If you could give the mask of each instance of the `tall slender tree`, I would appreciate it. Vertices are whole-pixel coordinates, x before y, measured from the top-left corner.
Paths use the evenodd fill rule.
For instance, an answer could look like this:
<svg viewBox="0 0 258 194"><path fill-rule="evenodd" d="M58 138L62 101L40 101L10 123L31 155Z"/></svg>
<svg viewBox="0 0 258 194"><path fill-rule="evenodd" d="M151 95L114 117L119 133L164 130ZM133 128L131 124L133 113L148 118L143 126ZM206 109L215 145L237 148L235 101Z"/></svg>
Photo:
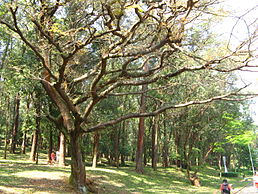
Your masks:
<svg viewBox="0 0 258 194"><path fill-rule="evenodd" d="M13 122L12 131L11 142L10 153L15 153L16 149L17 141L18 136L17 138L19 126L20 107L20 94L17 94L15 97L14 101L13 116L14 121Z"/></svg>

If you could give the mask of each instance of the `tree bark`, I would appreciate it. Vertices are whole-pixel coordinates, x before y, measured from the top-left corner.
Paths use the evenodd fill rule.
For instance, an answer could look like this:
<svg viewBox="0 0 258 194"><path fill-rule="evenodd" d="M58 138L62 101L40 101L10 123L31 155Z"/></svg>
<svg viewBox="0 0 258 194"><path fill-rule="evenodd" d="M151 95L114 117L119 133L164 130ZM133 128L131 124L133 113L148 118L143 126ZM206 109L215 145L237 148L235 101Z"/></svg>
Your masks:
<svg viewBox="0 0 258 194"><path fill-rule="evenodd" d="M24 154L26 153L26 139L27 137L26 132L24 132L23 137L22 145L21 149L21 153Z"/></svg>
<svg viewBox="0 0 258 194"><path fill-rule="evenodd" d="M163 120L164 124L164 134L163 149L163 153L162 151L163 157L163 167L167 167L166 168L169 166L168 155L169 148L168 147L168 142L169 144L168 139L167 130L166 121L166 120L165 119Z"/></svg>
<svg viewBox="0 0 258 194"><path fill-rule="evenodd" d="M9 129L8 131L9 127L9 123L7 123L8 121L7 120L6 124L5 140L4 149L4 157L2 158L6 159L7 158L7 154L8 142L8 133Z"/></svg>
<svg viewBox="0 0 258 194"><path fill-rule="evenodd" d="M37 102L36 105L36 128L33 135L33 140L31 149L30 158L31 161L36 161L37 152L38 146L38 141L40 130L40 119L41 121L40 113L41 115L40 111L41 107L39 106L41 106L39 102Z"/></svg>
<svg viewBox="0 0 258 194"><path fill-rule="evenodd" d="M158 152L157 154L158 150L158 138L159 122L159 116L155 116L154 118L154 122L152 128L152 167L154 170L155 171L157 170L157 166Z"/></svg>
<svg viewBox="0 0 258 194"><path fill-rule="evenodd" d="M85 165L82 158L81 146L80 145L81 138L81 134L80 134L74 130L70 133L71 149L71 169L70 184L71 184L81 193L87 193L86 182L86 176Z"/></svg>
<svg viewBox="0 0 258 194"><path fill-rule="evenodd" d="M121 144L122 150L124 150L125 146L126 146L126 142L125 142L127 138L126 136L126 132L125 127L126 121L123 121L122 124L122 130L121 134L122 132L121 137ZM123 151L121 153L121 166L125 166L125 156L124 151Z"/></svg>
<svg viewBox="0 0 258 194"><path fill-rule="evenodd" d="M65 137L63 133L61 131L60 135L60 139L59 150L59 154L58 161L59 159L58 164L60 166L65 166Z"/></svg>
<svg viewBox="0 0 258 194"><path fill-rule="evenodd" d="M19 124L19 116L20 100L20 96L18 93L15 98L14 113L14 122L12 132L11 146L10 153L15 153L17 141L17 136Z"/></svg>
<svg viewBox="0 0 258 194"><path fill-rule="evenodd" d="M51 154L53 151L53 134L52 129L49 129L49 140L48 144L49 142L48 151L48 163L51 163Z"/></svg>
<svg viewBox="0 0 258 194"><path fill-rule="evenodd" d="M38 131L36 128L33 134L33 138L31 150L30 156L30 160L34 162L36 161L36 156L38 141Z"/></svg>
<svg viewBox="0 0 258 194"><path fill-rule="evenodd" d="M114 146L115 158L115 165L118 169L119 165L119 146L120 140L119 142L120 134L120 129L121 128L115 130L115 140L114 144L115 142Z"/></svg>
<svg viewBox="0 0 258 194"><path fill-rule="evenodd" d="M99 144L100 134L97 132L95 132L94 134L93 151L93 155L92 164L92 168L96 168L97 166L98 154Z"/></svg>
<svg viewBox="0 0 258 194"><path fill-rule="evenodd" d="M136 160L136 172L142 174L144 173L143 162L144 141L145 125L145 119L144 117L140 117L139 119L138 136L137 143ZM142 88L142 90L143 94L141 95L140 112L141 113L147 112L146 111L146 99L145 92L146 92L148 88L147 85L143 85ZM148 64L146 63L143 68L146 73L148 70Z"/></svg>
<svg viewBox="0 0 258 194"><path fill-rule="evenodd" d="M145 128L144 123L144 118L140 118L139 120L139 124L138 139L137 144L136 161L136 171L137 173L141 173L141 175L144 171L143 166L143 152L144 132Z"/></svg>
<svg viewBox="0 0 258 194"><path fill-rule="evenodd" d="M11 98L7 97L7 107L6 116L7 114L6 119L6 126L5 137L4 152L4 157L2 158L6 159L7 157L8 140L9 133L8 133L10 129L9 130L10 124L9 126L10 120L10 99Z"/></svg>

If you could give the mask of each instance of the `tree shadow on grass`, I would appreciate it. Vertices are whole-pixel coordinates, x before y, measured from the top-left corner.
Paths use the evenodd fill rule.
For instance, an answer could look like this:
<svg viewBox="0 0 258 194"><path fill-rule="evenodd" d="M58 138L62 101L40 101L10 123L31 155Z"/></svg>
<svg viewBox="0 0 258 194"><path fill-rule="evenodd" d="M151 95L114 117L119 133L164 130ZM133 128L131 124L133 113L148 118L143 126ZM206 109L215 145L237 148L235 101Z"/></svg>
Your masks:
<svg viewBox="0 0 258 194"><path fill-rule="evenodd" d="M140 193L176 193L180 194L184 193L188 193L185 188L189 185L183 177L178 177L173 179L171 175L167 177L167 174L158 173L148 170L147 169L146 174L138 174L131 168L126 168L114 169L110 168L106 169L100 169L87 169L88 177L94 179L99 185L101 193L115 194ZM186 184L183 187L182 184Z"/></svg>
<svg viewBox="0 0 258 194"><path fill-rule="evenodd" d="M68 173L70 172L70 168L69 166L63 167L59 167L55 165L37 165L32 163L28 163L14 162L13 163L8 161L0 161L0 172L3 171L9 171L9 173L16 172L20 172L24 171L35 170L49 172L61 172Z"/></svg>
<svg viewBox="0 0 258 194"><path fill-rule="evenodd" d="M14 179L12 180L6 181L5 183L1 184L1 188L0 192L1 194L1 190L5 193L32 193L41 192L48 193L52 193L59 194L57 193L68 194L76 194L76 193L69 185L66 181L62 180L51 179L43 178L31 178L19 177L11 176L10 178Z"/></svg>
<svg viewBox="0 0 258 194"><path fill-rule="evenodd" d="M44 165L37 165L29 163L25 163L15 162L12 163L8 161L0 161L0 193L23 193L25 194L38 192L51 193L77 193L68 185L68 176L70 173L70 167L66 167L64 168L52 166Z"/></svg>

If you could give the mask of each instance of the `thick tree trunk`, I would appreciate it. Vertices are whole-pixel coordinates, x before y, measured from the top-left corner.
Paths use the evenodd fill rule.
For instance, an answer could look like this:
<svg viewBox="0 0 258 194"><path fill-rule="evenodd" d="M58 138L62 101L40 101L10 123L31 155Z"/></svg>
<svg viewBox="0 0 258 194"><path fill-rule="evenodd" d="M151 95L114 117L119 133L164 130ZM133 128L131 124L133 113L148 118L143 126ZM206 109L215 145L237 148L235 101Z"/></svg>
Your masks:
<svg viewBox="0 0 258 194"><path fill-rule="evenodd" d="M155 171L157 170L157 166L158 152L158 137L159 121L159 116L155 116L154 118L154 122L152 128L152 167Z"/></svg>
<svg viewBox="0 0 258 194"><path fill-rule="evenodd" d="M19 124L19 112L20 102L20 98L19 93L15 98L14 115L14 122L12 131L12 135L11 144L10 153L15 153L17 141L17 137Z"/></svg>
<svg viewBox="0 0 258 194"><path fill-rule="evenodd" d="M142 174L143 174L144 170L143 161L144 142L145 124L145 119L144 117L140 117L139 119L138 136L137 143L136 160L136 172ZM143 94L141 95L140 112L141 113L147 112L146 111L146 97L144 93L146 92L148 88L147 85L143 85L142 88L142 90ZM148 65L146 62L146 64L144 67L144 71L148 72Z"/></svg>
<svg viewBox="0 0 258 194"><path fill-rule="evenodd" d="M85 165L82 158L82 155L80 143L81 139L81 135L75 131L73 131L70 133L71 151L71 169L70 184L71 184L81 193L87 193L86 182L86 176Z"/></svg>
<svg viewBox="0 0 258 194"><path fill-rule="evenodd" d="M144 171L143 160L143 154L144 138L144 132L145 128L144 123L144 118L140 118L139 120L139 124L138 139L137 144L136 161L136 171L137 173L141 173L141 175Z"/></svg>
<svg viewBox="0 0 258 194"><path fill-rule="evenodd" d="M65 166L65 137L63 133L60 133L60 141L59 148L59 152L58 161L59 159L58 164L60 166Z"/></svg>
<svg viewBox="0 0 258 194"><path fill-rule="evenodd" d="M93 156L92 163L92 167L95 168L97 167L98 154L99 144L100 134L97 132L95 132L94 135L93 139L94 138L93 142L94 140L93 145Z"/></svg>

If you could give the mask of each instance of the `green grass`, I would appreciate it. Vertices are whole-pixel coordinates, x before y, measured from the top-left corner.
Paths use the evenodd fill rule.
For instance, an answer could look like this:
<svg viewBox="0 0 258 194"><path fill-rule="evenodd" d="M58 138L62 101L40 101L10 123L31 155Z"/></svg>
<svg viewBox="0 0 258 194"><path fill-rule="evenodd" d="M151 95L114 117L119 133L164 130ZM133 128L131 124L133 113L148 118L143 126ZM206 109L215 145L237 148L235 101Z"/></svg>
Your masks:
<svg viewBox="0 0 258 194"><path fill-rule="evenodd" d="M98 185L100 193L116 194L137 193L154 193L161 194L165 193L178 194L198 193L205 194L216 193L223 178L218 177L218 171L209 167L204 168L199 174L202 186L198 188L198 187L191 186L185 177L185 173L175 168L165 168L159 167L157 171L153 171L150 167L145 167L145 174L137 174L134 170L134 166L117 168L108 166L101 167L94 169L90 167L86 167L87 177L93 179ZM61 194L75 193L68 184L68 179L70 172L70 167L68 166L63 168L55 166L47 165L47 155L41 153L38 165L29 161L29 155L9 154L7 160L2 159L3 153L0 149L0 193L22 193L26 194L33 193L50 193ZM236 188L241 188L248 183L241 181L241 178L228 178L229 182Z"/></svg>
<svg viewBox="0 0 258 194"><path fill-rule="evenodd" d="M160 168L156 171L154 171L150 168L145 168L145 173L142 175L137 174L134 170L134 167L124 167L118 169L114 167L107 167L105 168L100 168L94 169L90 168L86 168L89 175L89 177L93 177L101 183L101 187L104 188L105 193L158 193L178 193L182 194L197 193L207 194L214 193L218 190L223 178L218 178L218 172L211 168L205 168L205 170L199 174L201 181L202 186L200 187L191 186L185 177L185 173L177 170L176 168ZM240 182L240 178L228 179L234 186L236 188L240 188L248 183L245 182Z"/></svg>

